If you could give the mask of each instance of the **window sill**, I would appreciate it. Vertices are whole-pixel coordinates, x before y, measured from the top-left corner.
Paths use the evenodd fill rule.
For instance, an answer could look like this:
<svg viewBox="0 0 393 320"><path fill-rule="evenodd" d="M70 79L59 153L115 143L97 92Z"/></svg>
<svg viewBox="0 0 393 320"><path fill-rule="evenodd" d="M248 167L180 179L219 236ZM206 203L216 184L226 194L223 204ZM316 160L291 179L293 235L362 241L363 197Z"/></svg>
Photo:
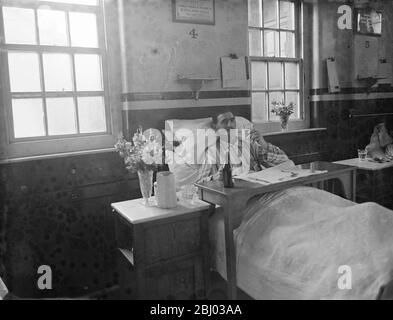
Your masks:
<svg viewBox="0 0 393 320"><path fill-rule="evenodd" d="M75 154L97 150L108 149L113 147L116 142L115 134L102 134L104 135L86 136L65 138L59 139L16 142L5 145L3 153L0 154L0 161L12 161L16 159L37 159L41 157L47 157L71 154Z"/></svg>
<svg viewBox="0 0 393 320"><path fill-rule="evenodd" d="M271 122L252 122L254 123L254 127L264 135L267 134L276 134L281 133L281 129L280 122L278 121L273 121ZM290 120L288 124L288 132L292 132L302 130L306 130L310 129L308 121L300 119L296 119L294 120Z"/></svg>
<svg viewBox="0 0 393 320"><path fill-rule="evenodd" d="M263 135L264 137L267 136L286 135L291 134L305 133L322 131L326 131L328 129L326 128L309 128L307 129L300 129L284 131L274 132L264 133Z"/></svg>
<svg viewBox="0 0 393 320"><path fill-rule="evenodd" d="M15 158L0 160L0 164L9 164L23 162L27 161L42 160L57 158L60 158L76 156L87 155L103 153L111 152L115 152L115 148L106 148L102 149L88 150L83 151L67 152L62 153L50 154L35 156L29 156L17 158Z"/></svg>

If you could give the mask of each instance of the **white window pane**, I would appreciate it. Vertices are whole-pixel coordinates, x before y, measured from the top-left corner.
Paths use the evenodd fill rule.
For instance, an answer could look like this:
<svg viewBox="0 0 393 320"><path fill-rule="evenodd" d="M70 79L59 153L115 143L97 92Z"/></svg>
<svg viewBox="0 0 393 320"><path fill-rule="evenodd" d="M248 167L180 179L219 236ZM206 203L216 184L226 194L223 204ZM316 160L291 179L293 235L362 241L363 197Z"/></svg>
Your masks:
<svg viewBox="0 0 393 320"><path fill-rule="evenodd" d="M281 57L295 58L295 37L294 33L290 32L281 32L280 34L281 48Z"/></svg>
<svg viewBox="0 0 393 320"><path fill-rule="evenodd" d="M286 63L285 66L285 85L286 89L298 89L299 87L299 79L298 68L298 64L294 63Z"/></svg>
<svg viewBox="0 0 393 320"><path fill-rule="evenodd" d="M266 116L267 112L266 105L266 93L254 92L252 94L252 120L255 122L266 122L267 120Z"/></svg>
<svg viewBox="0 0 393 320"><path fill-rule="evenodd" d="M278 57L280 52L279 51L279 32L273 31L265 31L264 34L264 56L273 57Z"/></svg>
<svg viewBox="0 0 393 320"><path fill-rule="evenodd" d="M248 22L249 26L260 27L261 27L261 19L260 0L249 0L248 3Z"/></svg>
<svg viewBox="0 0 393 320"><path fill-rule="evenodd" d="M291 101L294 105L294 109L295 113L291 115L291 118L289 119L300 119L300 108L299 97L299 93L297 92L286 92L286 98L285 102L287 106Z"/></svg>
<svg viewBox="0 0 393 320"><path fill-rule="evenodd" d="M39 65L38 54L34 53L22 52L9 52L8 57L10 80L11 92L34 92L41 91L40 79L39 72Z"/></svg>
<svg viewBox="0 0 393 320"><path fill-rule="evenodd" d="M293 30L294 30L295 23L294 25L295 17L294 4L293 2L285 1L280 1L280 28L284 29Z"/></svg>
<svg viewBox="0 0 393 320"><path fill-rule="evenodd" d="M261 31L257 30L249 30L248 33L248 38L250 50L249 51L249 55L252 56L259 56L259 58L262 54L262 50Z"/></svg>
<svg viewBox="0 0 393 320"><path fill-rule="evenodd" d="M60 135L73 134L77 133L76 128L76 123L75 110L74 99L70 97L68 98L48 98L46 101L47 112L48 122L48 135Z"/></svg>
<svg viewBox="0 0 393 320"><path fill-rule="evenodd" d="M284 102L284 92L270 92L269 95L269 120L272 121L280 121L280 118L270 111L273 109L272 102Z"/></svg>
<svg viewBox="0 0 393 320"><path fill-rule="evenodd" d="M12 110L13 116L14 134L15 138L21 138L43 136L45 135L44 119L44 115L42 103L42 99L12 99Z"/></svg>
<svg viewBox="0 0 393 320"><path fill-rule="evenodd" d="M77 91L98 91L102 90L102 79L101 64L101 60L99 56L94 54L76 54L75 57L76 79L77 87Z"/></svg>
<svg viewBox="0 0 393 320"><path fill-rule="evenodd" d="M42 1L48 1L58 3L74 4L87 5L97 5L97 0L39 0Z"/></svg>
<svg viewBox="0 0 393 320"><path fill-rule="evenodd" d="M264 27L269 28L278 28L278 0L263 0L263 11Z"/></svg>
<svg viewBox="0 0 393 320"><path fill-rule="evenodd" d="M78 104L79 124L81 133L104 132L107 130L106 125L105 106L103 97L79 97L78 100Z"/></svg>
<svg viewBox="0 0 393 320"><path fill-rule="evenodd" d="M264 62L252 62L251 68L252 80L252 88L255 90L262 90L267 89L267 82L266 63Z"/></svg>
<svg viewBox="0 0 393 320"><path fill-rule="evenodd" d="M67 54L53 53L44 53L43 57L45 87L45 91L72 91L73 86L72 85L71 59L71 56Z"/></svg>
<svg viewBox="0 0 393 320"><path fill-rule="evenodd" d="M70 12L69 15L70 23L71 41L71 45L75 47L98 47L98 43L97 24L96 15L91 13L82 13Z"/></svg>
<svg viewBox="0 0 393 320"><path fill-rule="evenodd" d="M262 54L262 50L261 31L257 30L249 30L249 55L252 56L261 56Z"/></svg>
<svg viewBox="0 0 393 320"><path fill-rule="evenodd" d="M269 89L274 90L279 89L283 89L283 76L282 63L278 63L274 62L275 63L269 63Z"/></svg>
<svg viewBox="0 0 393 320"><path fill-rule="evenodd" d="M52 45L67 46L67 42L66 19L65 12L53 10L37 10L38 17L38 21L40 38L40 44L45 45Z"/></svg>
<svg viewBox="0 0 393 320"><path fill-rule="evenodd" d="M3 11L5 34L5 43L22 44L36 44L35 23L34 11L31 9L27 9L8 7L3 7Z"/></svg>

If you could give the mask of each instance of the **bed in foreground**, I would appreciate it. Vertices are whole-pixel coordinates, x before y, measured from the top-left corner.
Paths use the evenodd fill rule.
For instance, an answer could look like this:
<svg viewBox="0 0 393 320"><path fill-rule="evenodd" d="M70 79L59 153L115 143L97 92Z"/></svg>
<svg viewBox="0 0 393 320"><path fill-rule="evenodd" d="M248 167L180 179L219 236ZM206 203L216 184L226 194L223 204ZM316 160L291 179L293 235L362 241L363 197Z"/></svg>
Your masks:
<svg viewBox="0 0 393 320"><path fill-rule="evenodd" d="M376 299L382 285L386 285L392 278L391 273L393 269L393 216L392 211L373 203L357 204L322 190L306 187L296 187L260 196L248 205L241 224L234 232L236 252L237 281L238 287L255 299ZM226 279L226 261L224 219L223 213L219 209L210 222L210 238L212 246L212 257L214 268ZM340 280L343 275L342 270L349 271L350 282L340 288Z"/></svg>

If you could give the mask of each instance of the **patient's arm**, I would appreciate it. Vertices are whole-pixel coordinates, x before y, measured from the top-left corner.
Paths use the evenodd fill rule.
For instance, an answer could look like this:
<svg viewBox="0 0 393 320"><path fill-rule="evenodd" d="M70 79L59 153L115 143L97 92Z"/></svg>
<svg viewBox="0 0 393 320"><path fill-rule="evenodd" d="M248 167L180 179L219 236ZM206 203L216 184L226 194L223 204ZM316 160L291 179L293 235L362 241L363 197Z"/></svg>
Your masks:
<svg viewBox="0 0 393 320"><path fill-rule="evenodd" d="M285 152L278 147L271 144L272 143L267 143L267 147L262 147L262 146L256 143L255 143L251 145L251 150L252 155L254 153L257 158L259 163L264 167L273 167L280 164L288 161L289 159Z"/></svg>
<svg viewBox="0 0 393 320"><path fill-rule="evenodd" d="M255 171L261 170L261 169L275 166L280 164L289 160L285 152L278 147L270 143L266 142L260 132L254 129L252 129L250 133L250 140L251 144L250 148L251 156L251 169Z"/></svg>
<svg viewBox="0 0 393 320"><path fill-rule="evenodd" d="M263 148L267 148L268 146L268 144L263 137L261 133L257 130L253 128L250 132L250 139L251 143L253 143L255 142L260 144Z"/></svg>

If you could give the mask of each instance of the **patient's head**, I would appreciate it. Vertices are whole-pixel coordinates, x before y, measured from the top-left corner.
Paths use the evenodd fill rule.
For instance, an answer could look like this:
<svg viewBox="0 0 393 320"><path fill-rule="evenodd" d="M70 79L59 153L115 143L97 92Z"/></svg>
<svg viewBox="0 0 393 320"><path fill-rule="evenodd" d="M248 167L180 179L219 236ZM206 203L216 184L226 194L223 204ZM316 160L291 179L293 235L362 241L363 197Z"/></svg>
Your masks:
<svg viewBox="0 0 393 320"><path fill-rule="evenodd" d="M236 127L236 123L234 115L230 112L225 112L227 113L219 114L214 120L214 126L215 130L223 129L228 130L237 128Z"/></svg>

